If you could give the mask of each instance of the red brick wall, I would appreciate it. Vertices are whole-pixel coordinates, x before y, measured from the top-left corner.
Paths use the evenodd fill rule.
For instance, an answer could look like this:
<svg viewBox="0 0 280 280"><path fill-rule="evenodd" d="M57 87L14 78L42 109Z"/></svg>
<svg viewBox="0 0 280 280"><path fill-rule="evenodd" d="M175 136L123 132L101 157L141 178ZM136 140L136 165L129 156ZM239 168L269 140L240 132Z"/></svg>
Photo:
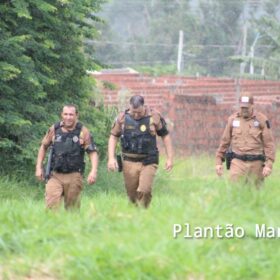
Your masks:
<svg viewBox="0 0 280 280"><path fill-rule="evenodd" d="M217 104L215 98L208 96L190 96L176 95L172 101L172 106L166 106L162 112L167 118L169 123L172 128L172 136L175 148L177 152L194 153L198 153L202 151L215 151L219 144L220 138L222 134L228 118L230 114L236 111L235 106L227 104ZM280 102L272 102L274 103L264 105L262 104L256 104L254 109L265 113L270 119L275 139L279 144L280 138ZM171 104L168 101L167 104Z"/></svg>
<svg viewBox="0 0 280 280"><path fill-rule="evenodd" d="M248 80L238 80L226 78L198 78L171 76L153 77L137 74L108 74L96 74L94 77L104 85L107 83L107 88L102 88L101 92L104 98L105 104L109 106L118 106L121 110L126 106L130 97L135 94L139 94L144 96L146 104L161 111L168 123L176 150L188 153L192 152L211 151L216 150L228 117L237 107L237 102L240 91L247 91L252 92L255 96L255 108L268 116L271 121L273 133L278 144L280 141L280 82L276 81ZM108 84L114 88L108 89Z"/></svg>

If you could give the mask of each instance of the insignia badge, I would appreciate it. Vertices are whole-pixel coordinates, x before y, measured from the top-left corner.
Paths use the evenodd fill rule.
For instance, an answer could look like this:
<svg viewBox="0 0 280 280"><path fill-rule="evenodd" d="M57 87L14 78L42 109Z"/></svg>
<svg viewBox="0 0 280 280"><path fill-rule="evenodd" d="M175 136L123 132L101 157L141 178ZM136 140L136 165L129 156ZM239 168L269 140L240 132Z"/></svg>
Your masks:
<svg viewBox="0 0 280 280"><path fill-rule="evenodd" d="M78 136L75 135L72 140L73 140L74 143L77 143L79 140Z"/></svg>
<svg viewBox="0 0 280 280"><path fill-rule="evenodd" d="M244 103L249 103L249 97L247 96L242 96L241 98L241 102Z"/></svg>
<svg viewBox="0 0 280 280"><path fill-rule="evenodd" d="M233 120L232 126L235 127L240 127L240 121L238 120Z"/></svg>
<svg viewBox="0 0 280 280"><path fill-rule="evenodd" d="M140 130L141 132L145 132L147 128L146 127L144 124L140 126Z"/></svg>
<svg viewBox="0 0 280 280"><path fill-rule="evenodd" d="M55 141L56 142L61 142L62 138L62 136L61 135L57 135Z"/></svg>
<svg viewBox="0 0 280 280"><path fill-rule="evenodd" d="M256 119L253 124L254 124L254 127L259 127L260 124Z"/></svg>

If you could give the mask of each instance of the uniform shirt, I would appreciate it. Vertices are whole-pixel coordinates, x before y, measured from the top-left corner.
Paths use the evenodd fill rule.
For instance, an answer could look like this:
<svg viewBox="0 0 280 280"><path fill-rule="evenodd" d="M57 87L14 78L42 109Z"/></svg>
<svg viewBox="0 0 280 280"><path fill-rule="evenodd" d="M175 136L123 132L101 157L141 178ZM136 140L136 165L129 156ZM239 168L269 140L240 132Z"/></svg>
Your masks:
<svg viewBox="0 0 280 280"><path fill-rule="evenodd" d="M144 117L149 116L151 116L150 127L150 129L151 135L155 136L159 130L161 130L163 127L163 123L164 121L160 114L160 113L150 109L149 107L145 106L145 113ZM116 119L114 124L111 130L111 134L117 137L120 137L121 135L124 124L125 118L125 113L123 112L121 112Z"/></svg>
<svg viewBox="0 0 280 280"><path fill-rule="evenodd" d="M82 126L82 127L79 139L81 145L85 150L92 144L91 137L89 130L84 126ZM53 143L55 136L55 132L54 125L52 125L44 137L41 143L46 149ZM67 129L63 127L63 122L61 122L61 128L64 133L68 132L72 130L67 130ZM74 125L74 127L73 130L75 127Z"/></svg>
<svg viewBox="0 0 280 280"><path fill-rule="evenodd" d="M246 119L241 117L239 113L235 113L229 117L226 128L225 129L218 149L216 155L216 164L218 165L222 164L222 160L227 149L231 144L232 151L237 154L242 155L260 155L264 154L266 158L265 166L272 168L272 165L275 159L275 149L274 140L271 131L269 122L267 118L264 114L257 112L253 112L252 116Z"/></svg>

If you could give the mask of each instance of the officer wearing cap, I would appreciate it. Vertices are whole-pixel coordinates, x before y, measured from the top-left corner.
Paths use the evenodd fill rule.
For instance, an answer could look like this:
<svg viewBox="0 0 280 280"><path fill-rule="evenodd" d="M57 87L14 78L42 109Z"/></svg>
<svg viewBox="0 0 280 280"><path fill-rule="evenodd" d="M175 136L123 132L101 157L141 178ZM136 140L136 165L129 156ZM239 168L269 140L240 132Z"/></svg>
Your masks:
<svg viewBox="0 0 280 280"><path fill-rule="evenodd" d="M129 109L119 114L112 128L108 146L108 170L112 171L116 170L118 166L115 156L115 150L119 137L121 141L123 164L123 173L127 194L131 202L146 208L149 206L152 196L152 184L158 167L159 155L156 140L157 135L161 137L166 151L167 158L165 168L169 172L173 166L173 154L171 140L165 121L159 113L152 110L148 107L144 105L144 98L139 95L131 96Z"/></svg>
<svg viewBox="0 0 280 280"><path fill-rule="evenodd" d="M230 147L232 151L232 159L230 167L230 177L231 181L236 182L245 177L246 182L251 182L258 187L262 184L264 178L270 175L272 171L272 166L275 159L275 149L274 140L272 135L270 123L266 116L263 114L254 110L254 99L251 93L246 92L242 92L239 99L240 110L229 117L226 127L222 136L220 144L216 154L216 172L220 177L223 173L223 168L222 163L225 157L226 152Z"/></svg>
<svg viewBox="0 0 280 280"><path fill-rule="evenodd" d="M80 208L80 194L83 187L83 180L82 176L85 167L84 156L86 151L91 161L91 170L86 181L90 184L95 184L97 173L98 157L96 147L90 134L89 130L78 121L78 111L75 105L70 104L64 106L61 113L62 120L52 125L42 141L38 152L36 168L36 176L38 180L43 181L44 177L43 163L48 147L52 146L53 150L51 160L51 174L45 189L45 200L47 208L58 208L63 197L64 199L64 205L66 209L75 208Z"/></svg>

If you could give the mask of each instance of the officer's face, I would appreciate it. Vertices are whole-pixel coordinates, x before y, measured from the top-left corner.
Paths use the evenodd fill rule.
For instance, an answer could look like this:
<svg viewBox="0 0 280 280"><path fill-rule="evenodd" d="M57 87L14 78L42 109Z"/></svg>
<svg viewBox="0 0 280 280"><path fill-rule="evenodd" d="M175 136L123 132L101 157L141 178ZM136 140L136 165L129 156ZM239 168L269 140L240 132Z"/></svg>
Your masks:
<svg viewBox="0 0 280 280"><path fill-rule="evenodd" d="M250 107L242 107L240 108L241 112L241 116L244 118L249 118L251 115L253 111L253 110L252 106L248 106Z"/></svg>
<svg viewBox="0 0 280 280"><path fill-rule="evenodd" d="M78 115L77 117L76 109L73 107L64 106L61 115L63 123L66 128L70 128L74 126L77 120Z"/></svg>
<svg viewBox="0 0 280 280"><path fill-rule="evenodd" d="M144 106L141 106L137 108L133 108L133 106L130 106L130 108L129 112L133 119L138 120L142 118L142 116L143 118L145 114L145 110Z"/></svg>

